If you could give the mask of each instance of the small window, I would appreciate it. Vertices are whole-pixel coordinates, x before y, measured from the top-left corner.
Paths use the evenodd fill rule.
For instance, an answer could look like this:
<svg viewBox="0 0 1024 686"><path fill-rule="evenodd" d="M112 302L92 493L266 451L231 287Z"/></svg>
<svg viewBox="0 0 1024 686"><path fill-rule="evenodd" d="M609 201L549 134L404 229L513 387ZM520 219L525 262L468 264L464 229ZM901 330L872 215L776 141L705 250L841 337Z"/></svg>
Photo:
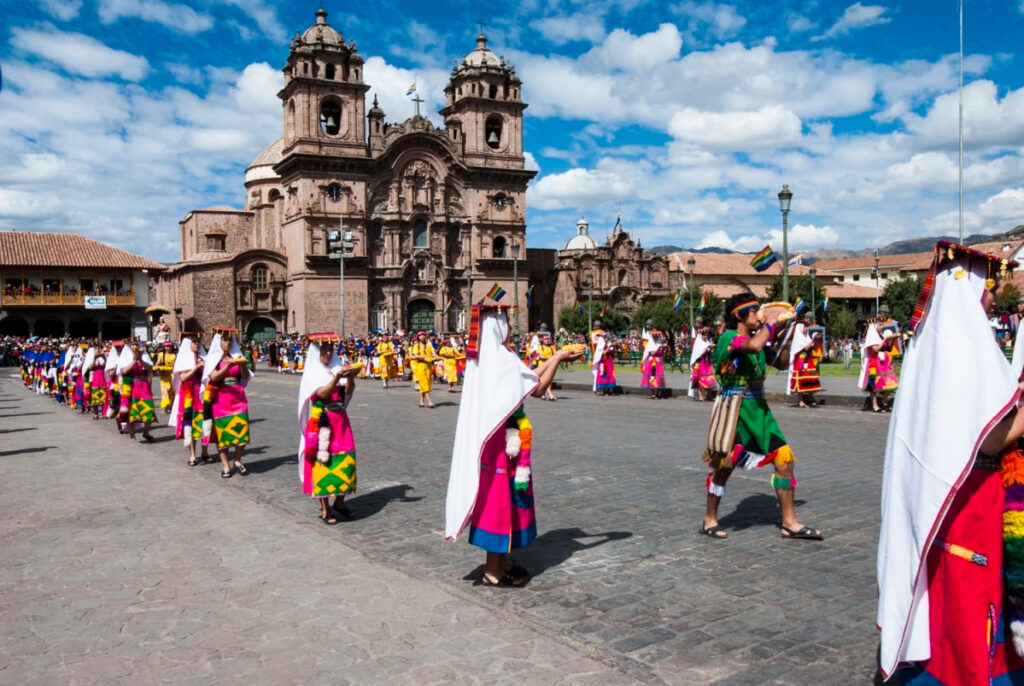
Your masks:
<svg viewBox="0 0 1024 686"><path fill-rule="evenodd" d="M223 236L211 235L206 237L207 239L207 250L212 251L225 251L226 248L225 243L225 237Z"/></svg>
<svg viewBox="0 0 1024 686"><path fill-rule="evenodd" d="M858 274L854 274L853 277L853 281L859 281L860 279L860 275Z"/></svg>
<svg viewBox="0 0 1024 686"><path fill-rule="evenodd" d="M252 272L252 278L253 288L257 290L266 290L268 283L268 269L262 266L256 266Z"/></svg>
<svg viewBox="0 0 1024 686"><path fill-rule="evenodd" d="M414 247L427 247L427 223L423 218L415 220L413 224L413 243Z"/></svg>
<svg viewBox="0 0 1024 686"><path fill-rule="evenodd" d="M334 64L328 64L325 68L325 73L324 77L328 80L335 80L335 73L336 69Z"/></svg>
<svg viewBox="0 0 1024 686"><path fill-rule="evenodd" d="M887 279L888 277L888 273L883 272L882 274L881 272L881 278L883 279Z"/></svg>
<svg viewBox="0 0 1024 686"><path fill-rule="evenodd" d="M492 84L489 89L489 96L492 100L497 98L497 86Z"/></svg>
<svg viewBox="0 0 1024 686"><path fill-rule="evenodd" d="M322 131L326 134L332 136L336 135L340 132L341 116L341 110L340 103L337 99L332 97L322 101L320 111L320 122Z"/></svg>
<svg viewBox="0 0 1024 686"><path fill-rule="evenodd" d="M492 256L495 258L504 258L506 255L506 242L505 238L500 236L493 239Z"/></svg>
<svg viewBox="0 0 1024 686"><path fill-rule="evenodd" d="M370 230L370 241L375 242L383 240L383 228L381 222L372 222Z"/></svg>

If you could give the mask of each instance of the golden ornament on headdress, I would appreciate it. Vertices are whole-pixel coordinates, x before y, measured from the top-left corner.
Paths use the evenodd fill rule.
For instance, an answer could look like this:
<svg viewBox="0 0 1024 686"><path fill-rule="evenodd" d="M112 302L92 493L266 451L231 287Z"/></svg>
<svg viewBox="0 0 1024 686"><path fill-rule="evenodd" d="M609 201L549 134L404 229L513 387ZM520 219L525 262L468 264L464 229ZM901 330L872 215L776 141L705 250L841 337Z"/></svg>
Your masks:
<svg viewBox="0 0 1024 686"><path fill-rule="evenodd" d="M1008 260L1004 258L1001 260L1000 271L1000 279L1005 279L1008 273Z"/></svg>
<svg viewBox="0 0 1024 686"><path fill-rule="evenodd" d="M990 278L985 281L984 287L987 292L994 289L996 285L996 281Z"/></svg>
<svg viewBox="0 0 1024 686"><path fill-rule="evenodd" d="M950 245L947 251L947 257L950 261L954 258L955 252L954 254L954 249L952 245Z"/></svg>
<svg viewBox="0 0 1024 686"><path fill-rule="evenodd" d="M962 268L958 268L953 272L954 279L959 280L966 276L966 271Z"/></svg>

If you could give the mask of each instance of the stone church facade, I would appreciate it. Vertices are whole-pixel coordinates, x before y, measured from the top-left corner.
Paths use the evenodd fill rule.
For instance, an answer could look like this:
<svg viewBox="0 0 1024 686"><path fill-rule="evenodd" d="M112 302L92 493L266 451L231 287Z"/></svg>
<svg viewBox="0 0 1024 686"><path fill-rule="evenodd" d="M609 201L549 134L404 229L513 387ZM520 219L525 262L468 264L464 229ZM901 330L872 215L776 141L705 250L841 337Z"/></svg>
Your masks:
<svg viewBox="0 0 1024 686"><path fill-rule="evenodd" d="M378 329L464 330L467 304L479 300L496 281L512 296L516 270L521 304L528 284L525 238L525 188L535 172L524 169L522 84L513 67L488 49L485 36L478 36L476 48L455 65L445 90L444 129L418 114L398 124L388 124L375 99L367 112L362 58L355 45L327 23L327 13L320 9L315 24L292 40L282 88L283 136L266 147L245 172L245 209L218 207L192 211L180 223L182 258L162 275L155 286L157 300L173 311L176 328L194 317L200 327L231 324L258 338L280 333L337 330L342 326L338 258L328 254L328 231L351 231L352 249L344 261L345 332L357 334ZM519 327L525 331L528 324L524 306Z"/></svg>
<svg viewBox="0 0 1024 686"><path fill-rule="evenodd" d="M645 251L628 233L617 225L603 245L589 235L589 226L584 218L577 223L577 232L557 254L556 279L553 295L553 313L556 320L562 311L573 306L575 302L586 303L591 294L595 303L606 303L631 319L643 304L672 295L679 286L673 282L669 260L666 256Z"/></svg>

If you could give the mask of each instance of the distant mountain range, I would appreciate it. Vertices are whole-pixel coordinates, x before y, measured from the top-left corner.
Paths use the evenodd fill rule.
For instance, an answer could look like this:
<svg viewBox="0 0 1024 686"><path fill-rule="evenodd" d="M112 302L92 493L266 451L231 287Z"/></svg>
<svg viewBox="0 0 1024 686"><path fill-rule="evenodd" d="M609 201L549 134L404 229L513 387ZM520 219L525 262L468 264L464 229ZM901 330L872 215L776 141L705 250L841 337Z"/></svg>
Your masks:
<svg viewBox="0 0 1024 686"><path fill-rule="evenodd" d="M942 240L956 241L956 237L946 236L907 239L894 242L878 249L879 255L892 255L925 252L931 251L937 241ZM816 251L802 251L806 261L827 260L871 256L873 249L852 250L840 249L823 249ZM1024 240L1024 223L1009 231L998 234L975 234L965 238L966 245L1003 240ZM651 248L650 252L658 254L668 254L682 251L700 253L730 254L734 251L716 247L700 249L688 249L676 246L664 245Z"/></svg>

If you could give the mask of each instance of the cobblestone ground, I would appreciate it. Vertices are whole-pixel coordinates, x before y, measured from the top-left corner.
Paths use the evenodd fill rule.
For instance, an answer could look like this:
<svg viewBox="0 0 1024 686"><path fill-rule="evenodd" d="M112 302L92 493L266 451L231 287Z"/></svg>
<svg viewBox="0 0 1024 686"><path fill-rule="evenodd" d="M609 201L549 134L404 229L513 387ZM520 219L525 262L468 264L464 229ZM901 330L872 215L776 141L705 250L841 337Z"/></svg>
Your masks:
<svg viewBox="0 0 1024 686"><path fill-rule="evenodd" d="M540 537L516 558L537 573L526 590L490 590L477 585L483 553L467 544L442 541L444 497L459 396L436 387L437 409L418 409L416 394L406 382L384 392L376 381L360 381L350 409L357 442L359 492L348 501L358 520L328 529L316 520L317 507L299 492L295 461L297 377L261 372L250 386L253 445L247 454L251 476L221 480L216 464L191 469L168 428L155 429L157 443L132 445L108 423L86 420L29 394L13 379L0 379L0 472L7 515L0 531L7 561L0 578L0 680L79 683L143 677L174 682L241 680L352 683L409 682L514 683L827 684L870 684L875 672L874 571L879 490L886 417L843 408L777 409L775 414L798 455L798 515L828 536L823 543L782 540L768 470L737 473L721 507L730 540L718 541L697 535L704 507L704 466L699 459L711 406L677 398L657 401L634 395L605 398L565 390L557 403L529 400L526 409L535 428L534 465Z"/></svg>

